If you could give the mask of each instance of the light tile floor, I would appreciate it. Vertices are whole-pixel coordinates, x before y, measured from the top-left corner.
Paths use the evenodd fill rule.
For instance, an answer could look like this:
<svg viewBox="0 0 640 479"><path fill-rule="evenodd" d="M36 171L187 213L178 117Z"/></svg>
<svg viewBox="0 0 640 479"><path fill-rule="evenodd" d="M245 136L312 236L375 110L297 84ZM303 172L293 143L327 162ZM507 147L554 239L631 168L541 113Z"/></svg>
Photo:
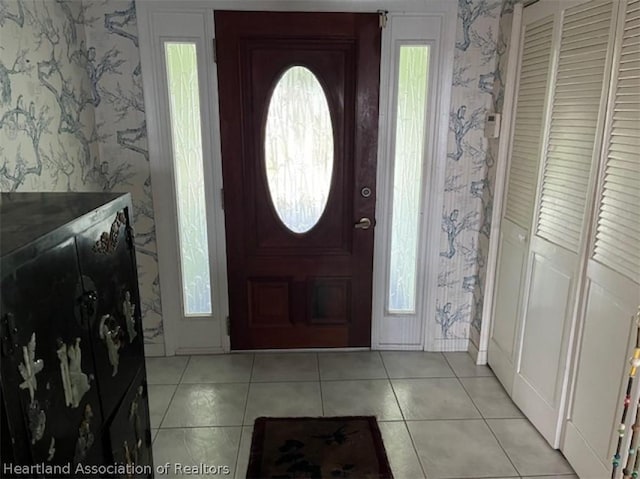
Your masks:
<svg viewBox="0 0 640 479"><path fill-rule="evenodd" d="M253 421L258 416L302 416L375 415L378 420L395 479L502 478L535 477L539 479L576 479L572 469L561 454L550 447L511 401L488 367L476 366L466 353L374 352L268 353L161 358L147 358L151 421L154 438L154 461L157 466L165 463L193 465L228 466L231 473L226 477L245 478ZM189 478L210 477L190 474Z"/></svg>

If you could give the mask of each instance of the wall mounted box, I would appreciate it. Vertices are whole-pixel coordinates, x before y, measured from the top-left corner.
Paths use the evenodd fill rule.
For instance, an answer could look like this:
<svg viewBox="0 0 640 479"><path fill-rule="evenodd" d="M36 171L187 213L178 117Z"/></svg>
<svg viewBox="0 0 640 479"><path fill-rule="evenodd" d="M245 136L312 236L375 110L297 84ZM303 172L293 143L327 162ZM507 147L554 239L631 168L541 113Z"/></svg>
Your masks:
<svg viewBox="0 0 640 479"><path fill-rule="evenodd" d="M500 134L501 122L501 113L489 113L486 115L485 126L485 138L490 139L494 139L499 138Z"/></svg>
<svg viewBox="0 0 640 479"><path fill-rule="evenodd" d="M151 477L153 469L147 388L138 282L131 223L131 199L129 194L93 193L5 193L0 196L0 344L1 466L4 477L12 477L7 465L42 464L46 466L68 467L69 477L81 477L76 468L79 463L86 472L91 465L138 465L136 477ZM122 470L99 472L99 477L124 477ZM48 472L34 477L51 477Z"/></svg>

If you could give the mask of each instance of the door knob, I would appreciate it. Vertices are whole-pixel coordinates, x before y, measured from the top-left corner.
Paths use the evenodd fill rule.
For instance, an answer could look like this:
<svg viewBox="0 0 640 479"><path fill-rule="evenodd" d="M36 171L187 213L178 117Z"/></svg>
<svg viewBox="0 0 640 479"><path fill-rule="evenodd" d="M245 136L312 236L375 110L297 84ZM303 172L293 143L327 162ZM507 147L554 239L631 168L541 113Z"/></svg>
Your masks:
<svg viewBox="0 0 640 479"><path fill-rule="evenodd" d="M369 218L363 217L353 226L357 229L367 230L368 229L372 226L372 222Z"/></svg>

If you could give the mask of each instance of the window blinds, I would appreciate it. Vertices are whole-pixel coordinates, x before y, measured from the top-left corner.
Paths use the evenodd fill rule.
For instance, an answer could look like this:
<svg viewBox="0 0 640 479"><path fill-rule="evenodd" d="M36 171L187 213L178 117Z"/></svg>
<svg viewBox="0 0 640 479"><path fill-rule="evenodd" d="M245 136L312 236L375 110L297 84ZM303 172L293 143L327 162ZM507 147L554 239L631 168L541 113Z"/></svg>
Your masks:
<svg viewBox="0 0 640 479"><path fill-rule="evenodd" d="M528 230L531 223L535 198L542 133L544 122L544 111L549 63L552 48L553 16L549 16L527 26L525 30L514 130L514 134L505 210L505 217L520 226Z"/></svg>
<svg viewBox="0 0 640 479"><path fill-rule="evenodd" d="M619 61L616 65L617 71L614 94L614 103L611 112L611 127L607 140L608 146L604 169L604 177L598 215L593 259L640 284L640 0L633 0L627 4Z"/></svg>

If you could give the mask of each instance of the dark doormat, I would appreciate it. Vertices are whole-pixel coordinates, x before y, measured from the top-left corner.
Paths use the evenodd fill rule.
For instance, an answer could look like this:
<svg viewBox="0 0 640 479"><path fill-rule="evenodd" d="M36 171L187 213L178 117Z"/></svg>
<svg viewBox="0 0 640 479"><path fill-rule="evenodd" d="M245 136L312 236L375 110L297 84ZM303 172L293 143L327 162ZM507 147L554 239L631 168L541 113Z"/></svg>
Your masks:
<svg viewBox="0 0 640 479"><path fill-rule="evenodd" d="M374 416L349 416L343 417L260 418L255 421L246 479L318 479L339 478L362 479L393 479L380 432Z"/></svg>

